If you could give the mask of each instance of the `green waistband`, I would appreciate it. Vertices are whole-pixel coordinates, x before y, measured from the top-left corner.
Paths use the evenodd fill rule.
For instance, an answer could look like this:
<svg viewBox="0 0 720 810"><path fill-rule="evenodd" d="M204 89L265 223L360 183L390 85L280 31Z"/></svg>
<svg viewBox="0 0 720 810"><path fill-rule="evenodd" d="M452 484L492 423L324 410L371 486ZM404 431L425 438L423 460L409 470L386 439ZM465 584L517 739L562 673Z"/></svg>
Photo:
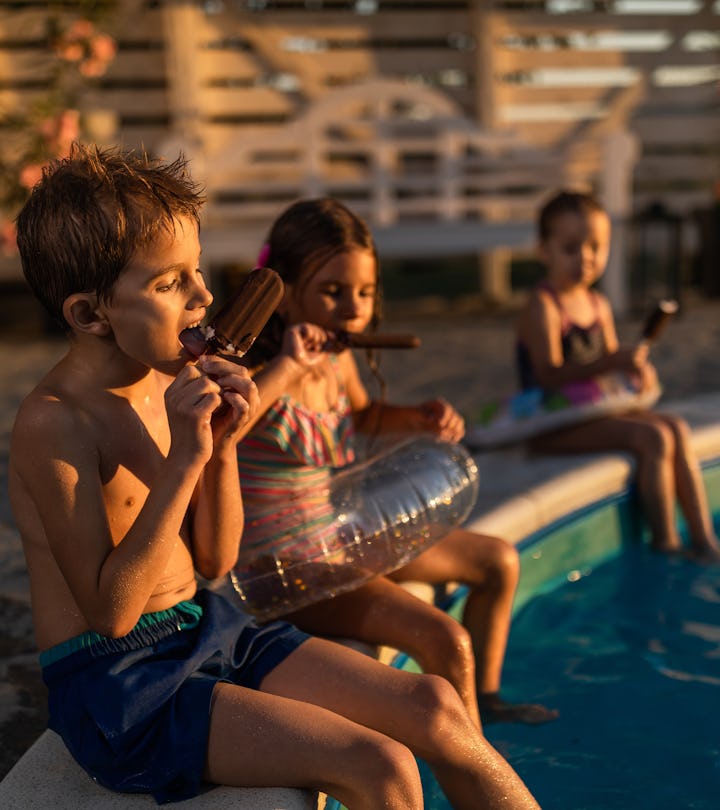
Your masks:
<svg viewBox="0 0 720 810"><path fill-rule="evenodd" d="M187 600L179 603L168 609L141 615L138 622L128 635L165 622L172 622L178 630L191 629L197 625L203 613L202 607L193 601ZM40 653L40 667L46 667L82 649L87 649L100 644L112 643L113 639L93 631L87 631L79 635L71 638Z"/></svg>

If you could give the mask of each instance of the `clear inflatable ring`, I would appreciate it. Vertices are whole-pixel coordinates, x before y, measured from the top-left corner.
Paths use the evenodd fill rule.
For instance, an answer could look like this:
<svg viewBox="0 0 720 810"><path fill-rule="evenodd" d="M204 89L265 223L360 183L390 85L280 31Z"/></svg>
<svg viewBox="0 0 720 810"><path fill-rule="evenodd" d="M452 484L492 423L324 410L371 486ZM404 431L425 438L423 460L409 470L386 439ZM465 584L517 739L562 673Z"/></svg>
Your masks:
<svg viewBox="0 0 720 810"><path fill-rule="evenodd" d="M299 534L288 528L288 514L292 515L295 504L291 501L278 504L264 517L263 524L275 541L257 552L242 549L239 560L231 575L232 584L248 610L260 621L267 621L358 587L368 580L400 568L432 545L467 518L477 498L479 485L478 467L464 446L427 438L411 439L364 462L347 467L331 475L315 491L302 493L302 529Z"/></svg>

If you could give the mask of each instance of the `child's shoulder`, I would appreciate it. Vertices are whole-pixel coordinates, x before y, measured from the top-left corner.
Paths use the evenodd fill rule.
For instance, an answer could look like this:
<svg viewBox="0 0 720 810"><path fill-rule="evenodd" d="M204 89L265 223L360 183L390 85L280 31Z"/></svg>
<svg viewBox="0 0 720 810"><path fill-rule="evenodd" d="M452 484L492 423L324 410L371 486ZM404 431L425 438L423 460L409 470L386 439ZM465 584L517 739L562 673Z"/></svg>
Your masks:
<svg viewBox="0 0 720 810"><path fill-rule="evenodd" d="M524 304L520 312L520 317L521 321L533 320L538 318L545 319L550 314L556 313L558 309L556 297L548 286L543 284L538 284L529 290Z"/></svg>
<svg viewBox="0 0 720 810"><path fill-rule="evenodd" d="M82 411L74 397L67 396L67 392L54 386L51 380L46 378L39 383L23 400L18 409L12 431L13 447L38 444L45 447L50 442L54 445L65 440L80 440L82 433Z"/></svg>
<svg viewBox="0 0 720 810"><path fill-rule="evenodd" d="M18 409L12 431L11 455L22 456L31 451L38 459L60 452L67 453L67 447L89 445L90 436L97 433L96 422L92 413L100 399L100 391L90 392L81 383L76 385L72 376L67 375L60 364L49 371L22 401Z"/></svg>

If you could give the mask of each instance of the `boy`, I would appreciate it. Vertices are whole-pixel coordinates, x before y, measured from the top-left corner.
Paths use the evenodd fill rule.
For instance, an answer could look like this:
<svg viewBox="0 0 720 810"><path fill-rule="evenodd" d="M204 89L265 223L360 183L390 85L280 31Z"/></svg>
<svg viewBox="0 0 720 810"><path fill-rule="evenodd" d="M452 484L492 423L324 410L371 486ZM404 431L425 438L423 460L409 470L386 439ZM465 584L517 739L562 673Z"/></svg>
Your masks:
<svg viewBox="0 0 720 810"><path fill-rule="evenodd" d="M243 786L293 786L326 791L353 809L422 807L422 789L411 750L431 764L453 807L538 807L513 770L479 734L450 685L441 678L398 672L332 642L310 638L285 622L258 627L238 606L211 591L196 591L195 570L208 579L227 574L236 559L244 521L235 447L258 405L257 393L245 370L219 355L192 361L177 336L203 319L212 300L199 267L198 227L202 198L181 159L167 166L134 154L76 146L69 157L48 169L18 217L18 240L24 272L38 298L69 333L69 351L21 405L13 431L10 470L11 500L30 571L34 621L49 698L50 722L79 762L97 781L115 790L151 793L159 803L196 796L203 781Z"/></svg>

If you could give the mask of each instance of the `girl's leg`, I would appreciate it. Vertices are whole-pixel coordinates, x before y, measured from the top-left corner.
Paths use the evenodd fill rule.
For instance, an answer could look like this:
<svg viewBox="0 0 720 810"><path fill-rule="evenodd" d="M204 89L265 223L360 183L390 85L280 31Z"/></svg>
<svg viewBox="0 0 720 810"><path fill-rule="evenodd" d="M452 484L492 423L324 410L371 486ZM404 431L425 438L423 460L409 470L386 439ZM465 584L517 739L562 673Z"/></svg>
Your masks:
<svg viewBox="0 0 720 810"><path fill-rule="evenodd" d="M534 723L546 722L557 717L557 712L535 704L510 704L499 698L502 672L512 617L513 602L519 578L520 565L517 550L503 539L458 529L453 531L407 565L389 576L399 581L419 581L432 583L459 582L468 586L470 590L463 615L463 623L470 635L475 656L477 690L481 716L486 722L499 721L514 721Z"/></svg>
<svg viewBox="0 0 720 810"><path fill-rule="evenodd" d="M470 635L456 620L439 609L415 597L398 584L380 576L355 590L305 608L286 617L289 621L309 633L324 636L346 637L377 645L385 645L401 650L415 659L424 672L443 676L457 689L470 716L480 726L475 683L475 663Z"/></svg>
<svg viewBox="0 0 720 810"><path fill-rule="evenodd" d="M445 679L434 675L422 675L396 670L362 654L322 639L310 639L266 676L261 686L262 691L321 707L403 744L430 765L453 807L459 810L497 809L529 810L538 806L524 784L510 766L487 741L467 713L457 692ZM342 753L334 759L353 759L355 755L352 745L344 743ZM400 805L378 803L374 806L405 807ZM306 739L313 740L313 734L306 732ZM313 732L322 738L322 728ZM351 809L366 805L348 804ZM336 774L335 779L346 777ZM421 808L421 801L414 806Z"/></svg>
<svg viewBox="0 0 720 810"><path fill-rule="evenodd" d="M687 522L692 545L696 553L703 558L713 560L720 560L720 550L713 526L699 462L692 446L690 429L685 420L675 414L652 413L652 416L669 427L673 434L676 448L675 457L675 473L678 501Z"/></svg>
<svg viewBox="0 0 720 810"><path fill-rule="evenodd" d="M619 451L632 453L637 463L636 480L645 515L650 527L653 548L659 551L672 552L680 550L681 542L675 523L675 498L676 492L675 465L676 445L672 430L665 424L650 416L651 412L638 412L614 417L607 417L576 426L533 440L531 448L544 452L574 453Z"/></svg>

